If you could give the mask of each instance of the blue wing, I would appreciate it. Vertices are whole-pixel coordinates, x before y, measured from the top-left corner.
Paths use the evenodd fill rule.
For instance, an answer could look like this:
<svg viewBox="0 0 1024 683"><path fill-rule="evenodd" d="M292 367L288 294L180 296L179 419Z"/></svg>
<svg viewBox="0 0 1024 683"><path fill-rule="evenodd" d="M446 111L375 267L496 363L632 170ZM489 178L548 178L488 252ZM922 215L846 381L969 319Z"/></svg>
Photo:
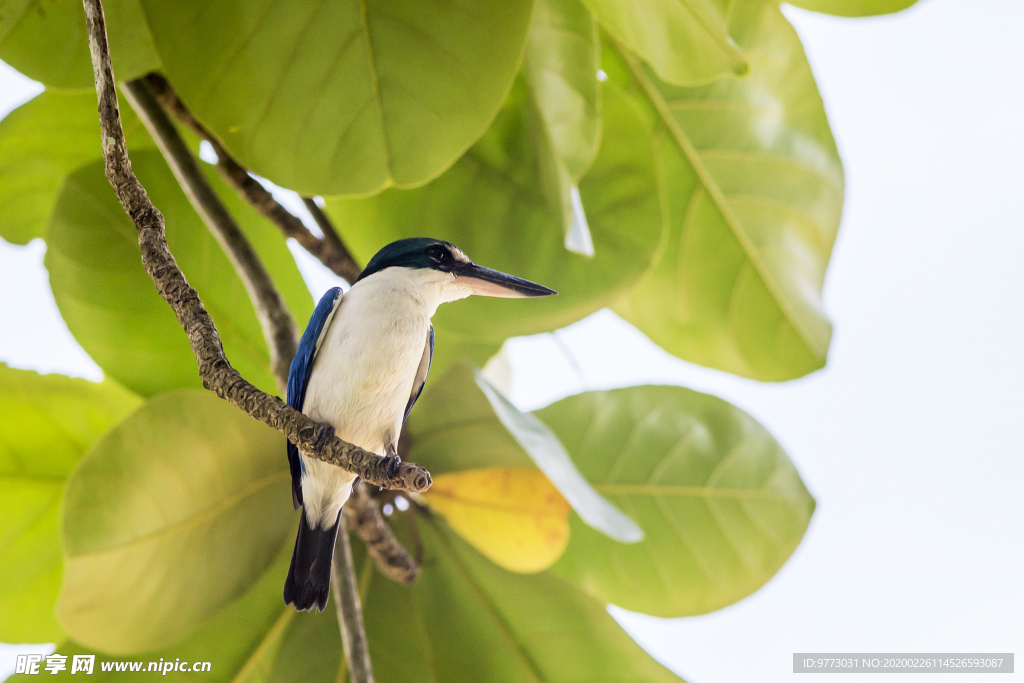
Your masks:
<svg viewBox="0 0 1024 683"><path fill-rule="evenodd" d="M413 392L407 404L403 420L403 424L407 420L411 410L421 394L427 378L431 364L434 346L434 328L430 325L423 356L417 370L417 374L413 383Z"/></svg>
<svg viewBox="0 0 1024 683"><path fill-rule="evenodd" d="M310 376L321 344L344 294L340 288L335 287L327 291L318 303L300 340L297 352L290 366L287 388L287 404L301 412ZM302 505L301 486L301 463L297 447L289 441L287 445L287 450L292 482L293 506L297 509Z"/></svg>

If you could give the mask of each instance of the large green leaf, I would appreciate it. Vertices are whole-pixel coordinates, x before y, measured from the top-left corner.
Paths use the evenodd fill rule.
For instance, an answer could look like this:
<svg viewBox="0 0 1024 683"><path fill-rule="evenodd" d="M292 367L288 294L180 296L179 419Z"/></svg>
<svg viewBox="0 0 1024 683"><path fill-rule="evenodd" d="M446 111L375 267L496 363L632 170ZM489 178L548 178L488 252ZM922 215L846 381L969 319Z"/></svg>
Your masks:
<svg viewBox="0 0 1024 683"><path fill-rule="evenodd" d="M287 543L270 566L244 594L209 618L196 624L196 630L184 641L162 650L147 652L133 657L131 661L143 661L143 672L150 662L181 662L191 666L197 662L210 662L211 667L209 672L172 671L148 674L169 681L211 681L217 683L265 683L269 681L282 682L272 672L291 657L334 658L331 664L335 673L340 652L337 623L332 610L321 615L297 614L291 606L284 606L281 599L281 585L288 569L292 545ZM102 671L103 664L123 659L87 649L74 642L67 642L58 646L56 651L63 655L96 654L93 676L100 680L124 680L125 672ZM307 631L311 620L323 625L323 631L316 640L309 643L296 642L295 634ZM318 652L309 646L328 646L331 629L335 635L334 651ZM68 669L59 675L70 676L70 657Z"/></svg>
<svg viewBox="0 0 1024 683"><path fill-rule="evenodd" d="M86 32L84 12L81 3L67 0L4 0L0 5L0 58L27 76L51 87L93 89L93 74ZM159 62L138 0L106 0L103 4L114 71L119 80L128 80L159 68Z"/></svg>
<svg viewBox="0 0 1024 683"><path fill-rule="evenodd" d="M538 139L533 142L542 163L538 165L539 174L549 189L550 201L561 207L566 248L593 257L594 248L580 200L577 184L592 162L597 152L600 138L600 91L597 78L600 56L596 25L588 10L577 0L537 0L523 60L523 74L537 119L532 127Z"/></svg>
<svg viewBox="0 0 1024 683"><path fill-rule="evenodd" d="M692 361L761 380L786 380L812 371L824 365L832 331L821 302L822 283L840 219L843 195L843 172L818 91L798 37L776 6L765 2L736 3L731 24L732 36L751 58L751 72L745 79L720 81L702 88L680 88L666 85L622 48L610 50L604 65L610 79L623 84L646 109L661 167L662 188L672 227L659 263L615 310L671 353Z"/></svg>
<svg viewBox="0 0 1024 683"><path fill-rule="evenodd" d="M815 504L780 445L748 415L720 399L677 387L644 386L572 396L539 411L538 416L555 431L593 487L638 521L647 536L640 544L618 544L574 519L569 546L553 569L600 598L631 610L667 617L700 614L726 606L752 593L778 571L802 539Z"/></svg>
<svg viewBox="0 0 1024 683"><path fill-rule="evenodd" d="M597 255L590 258L565 250L561 206L552 200L538 169L538 150L532 143L537 137L525 87L515 89L492 128L451 170L425 187L414 190L391 190L364 200L329 200L326 207L340 225L346 226L346 240L363 262L380 248L395 239L426 235L449 240L463 248L476 262L533 280L557 290L560 295L541 299L490 299L479 297L441 307L434 319L439 337L499 344L509 336L548 331L576 321L621 297L650 266L662 234L661 208L657 198L654 161L642 120L615 85L604 91L604 132L598 157L579 185Z"/></svg>
<svg viewBox="0 0 1024 683"><path fill-rule="evenodd" d="M67 177L48 226L46 264L56 301L71 332L94 360L109 374L144 396L175 388L200 386L195 360L189 344L169 306L159 296L141 263L135 228L118 203L104 175L101 161L83 167ZM133 154L133 166L153 201L166 217L167 237L172 253L215 321L232 364L249 380L270 391L279 391L270 372L266 344L249 296L224 252L196 214L158 152ZM210 173L210 179L246 232L298 321L308 319L313 302L282 236Z"/></svg>
<svg viewBox="0 0 1024 683"><path fill-rule="evenodd" d="M289 477L282 436L206 391L179 390L153 398L96 444L68 482L63 511L63 542L67 568L56 611L63 627L76 642L109 653L134 653L168 646L185 638L198 624L244 592L264 572L293 530L294 516L290 506Z"/></svg>
<svg viewBox="0 0 1024 683"><path fill-rule="evenodd" d="M847 17L857 17L890 14L904 10L915 4L919 0L785 0L789 4L806 9L824 13Z"/></svg>
<svg viewBox="0 0 1024 683"><path fill-rule="evenodd" d="M422 184L446 169L485 131L512 83L524 42L532 5L529 0L334 0L316 3L287 0L187 0L171 3L162 0L142 0L167 75L191 109L244 165L274 182L306 194L366 194L391 185L404 187Z"/></svg>
<svg viewBox="0 0 1024 683"><path fill-rule="evenodd" d="M374 575L363 610L375 675L381 683L482 683L515 682L576 683L582 681L630 681L650 683L678 683L679 679L651 658L623 632L605 610L605 606L550 572L530 575L517 574L501 569L470 548L436 519L418 524L424 557L421 574L410 588Z"/></svg>
<svg viewBox="0 0 1024 683"><path fill-rule="evenodd" d="M652 0L648 2L623 2L619 0L583 0L604 28L638 55L651 64L662 79L678 85L692 85L705 83L724 76L746 74L748 67L744 57L729 38L726 27L726 16L732 0Z"/></svg>
<svg viewBox="0 0 1024 683"><path fill-rule="evenodd" d="M130 661L143 661L143 672L150 662L180 662L186 665L208 662L212 665L208 672L176 671L160 672L161 679L176 682L203 680L218 683L334 683L344 671L343 653L335 607L332 602L323 613L299 613L281 601L281 586L287 573L293 545L290 541L282 549L272 564L243 595L207 619L196 624L196 628L186 640L165 649L137 654ZM100 680L123 680L124 672L102 672L103 662L124 661L67 641L55 649L60 655L91 654L97 656L93 674ZM372 561L367 562L361 544L352 548L357 557L360 585L367 586L370 572L374 571ZM58 675L70 675L70 668Z"/></svg>
<svg viewBox="0 0 1024 683"><path fill-rule="evenodd" d="M339 669L344 666L343 649L336 613L336 606L333 602L323 613L298 613L291 619L287 629L283 635L280 647L274 660L268 681L272 683L334 683L339 680ZM290 605L284 608L294 614L294 608ZM283 574L277 581L283 581Z"/></svg>
<svg viewBox="0 0 1024 683"><path fill-rule="evenodd" d="M96 438L140 404L139 399L112 382L97 383L56 375L44 375L10 368L0 363L0 642L50 642L64 637L53 613L62 572L58 527L58 507L65 480L80 457Z"/></svg>
<svg viewBox="0 0 1024 683"><path fill-rule="evenodd" d="M66 175L89 161L100 158L102 150L95 92L74 92L46 91L7 115L0 123L0 238L15 244L25 244L32 239L44 236L46 224ZM128 108L120 111L128 145L133 154L140 149L153 147L153 143L132 110Z"/></svg>

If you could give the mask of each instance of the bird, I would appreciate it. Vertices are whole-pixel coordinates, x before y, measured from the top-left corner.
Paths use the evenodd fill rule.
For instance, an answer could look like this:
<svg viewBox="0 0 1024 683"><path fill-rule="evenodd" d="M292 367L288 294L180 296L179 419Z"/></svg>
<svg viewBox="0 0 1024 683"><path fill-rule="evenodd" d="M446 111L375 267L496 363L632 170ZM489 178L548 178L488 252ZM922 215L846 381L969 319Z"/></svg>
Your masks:
<svg viewBox="0 0 1024 683"><path fill-rule="evenodd" d="M435 337L431 319L440 305L475 295L512 298L549 296L557 292L542 285L473 263L463 251L450 242L429 238L406 238L385 245L371 259L346 294L338 287L328 290L319 301L302 336L290 367L286 391L288 405L320 423L316 442L334 436L389 459L392 469L401 464L396 448L402 427L423 389L431 364ZM328 600L333 556L342 509L359 477L354 473L306 455L290 442L287 447L294 508L302 511L291 562L284 588L284 601L299 611L323 610Z"/></svg>

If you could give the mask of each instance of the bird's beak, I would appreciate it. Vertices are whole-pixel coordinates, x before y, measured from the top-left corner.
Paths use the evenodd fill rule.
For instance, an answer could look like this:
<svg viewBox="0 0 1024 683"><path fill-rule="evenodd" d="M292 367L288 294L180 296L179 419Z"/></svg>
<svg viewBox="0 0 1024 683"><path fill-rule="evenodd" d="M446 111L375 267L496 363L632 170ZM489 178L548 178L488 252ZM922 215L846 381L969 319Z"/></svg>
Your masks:
<svg viewBox="0 0 1024 683"><path fill-rule="evenodd" d="M498 271L474 264L470 264L456 272L456 281L469 289L472 294L492 297L513 298L524 298L546 296L557 294L554 290L521 278Z"/></svg>

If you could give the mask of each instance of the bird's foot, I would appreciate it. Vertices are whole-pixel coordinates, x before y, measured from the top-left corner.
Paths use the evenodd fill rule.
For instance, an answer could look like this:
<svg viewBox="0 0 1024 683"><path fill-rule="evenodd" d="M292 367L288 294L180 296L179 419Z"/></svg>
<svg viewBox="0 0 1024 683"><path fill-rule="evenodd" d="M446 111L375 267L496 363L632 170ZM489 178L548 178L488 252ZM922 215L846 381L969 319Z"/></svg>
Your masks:
<svg viewBox="0 0 1024 683"><path fill-rule="evenodd" d="M322 451L335 435L335 429L331 425L324 423L319 423L316 429L313 437L314 449L316 453L321 453Z"/></svg>
<svg viewBox="0 0 1024 683"><path fill-rule="evenodd" d="M386 464L386 475L388 479L392 479L398 475L402 462L401 457L396 453L391 453L384 457Z"/></svg>

